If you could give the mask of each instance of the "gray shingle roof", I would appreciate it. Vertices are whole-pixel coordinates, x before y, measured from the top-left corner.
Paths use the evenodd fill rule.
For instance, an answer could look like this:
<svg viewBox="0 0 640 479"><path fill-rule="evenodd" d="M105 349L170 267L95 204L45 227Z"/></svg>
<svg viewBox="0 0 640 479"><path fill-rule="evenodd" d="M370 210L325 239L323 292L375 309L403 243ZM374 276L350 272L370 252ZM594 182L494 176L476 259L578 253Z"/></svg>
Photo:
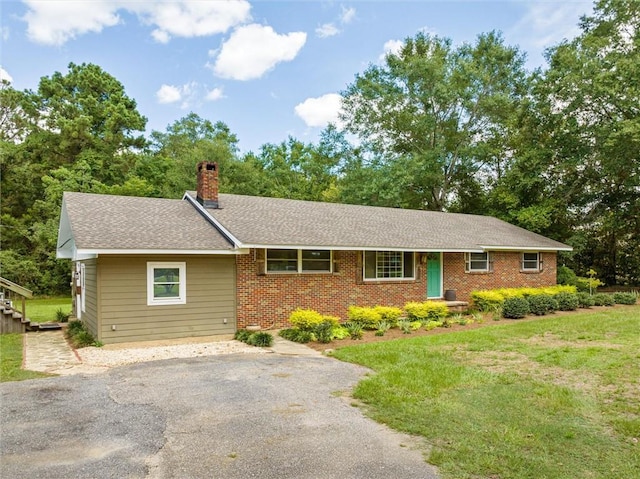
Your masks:
<svg viewBox="0 0 640 479"><path fill-rule="evenodd" d="M77 249L98 250L229 250L234 248L200 213L184 200L179 200L64 192L63 198Z"/></svg>
<svg viewBox="0 0 640 479"><path fill-rule="evenodd" d="M284 246L322 246L334 248L430 250L457 251L507 248L561 250L570 248L563 244L492 217L475 215L364 206L221 194L219 198L220 208L207 210L217 221L245 246L259 245ZM190 196L195 197L195 192L187 192Z"/></svg>

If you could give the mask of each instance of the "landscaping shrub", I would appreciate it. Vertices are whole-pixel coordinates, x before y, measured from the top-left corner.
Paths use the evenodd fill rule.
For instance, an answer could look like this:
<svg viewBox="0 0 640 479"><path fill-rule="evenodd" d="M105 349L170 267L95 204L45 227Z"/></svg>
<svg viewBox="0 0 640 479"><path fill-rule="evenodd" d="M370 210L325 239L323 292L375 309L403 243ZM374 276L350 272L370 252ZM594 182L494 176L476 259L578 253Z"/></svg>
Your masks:
<svg viewBox="0 0 640 479"><path fill-rule="evenodd" d="M517 319L524 318L529 312L529 302L525 298L519 297L512 297L505 300L502 307L502 314L504 318Z"/></svg>
<svg viewBox="0 0 640 479"><path fill-rule="evenodd" d="M442 326L442 322L440 321L428 321L424 326L425 330L427 330L428 331Z"/></svg>
<svg viewBox="0 0 640 479"><path fill-rule="evenodd" d="M637 298L637 294L630 292L616 292L613 296L614 302L617 304L632 305L636 304Z"/></svg>
<svg viewBox="0 0 640 479"><path fill-rule="evenodd" d="M285 339L295 342L304 344L309 342L315 339L314 334L308 331L304 331L297 328L288 328L280 331L279 335Z"/></svg>
<svg viewBox="0 0 640 479"><path fill-rule="evenodd" d="M486 312L493 311L497 307L502 305L504 301L504 297L500 294L494 291L488 290L484 291L473 291L471 294L471 298L475 307L482 311Z"/></svg>
<svg viewBox="0 0 640 479"><path fill-rule="evenodd" d="M302 309L298 308L291 313L289 317L289 321L292 326L307 331L312 331L318 325L324 321L323 316L315 310L306 309Z"/></svg>
<svg viewBox="0 0 640 479"><path fill-rule="evenodd" d="M346 328L349 333L351 339L362 339L363 333L363 324L356 322L347 322L342 325Z"/></svg>
<svg viewBox="0 0 640 479"><path fill-rule="evenodd" d="M578 307L581 308L589 308L592 306L594 306L595 302L593 296L586 292L577 292L576 296L578 300Z"/></svg>
<svg viewBox="0 0 640 479"><path fill-rule="evenodd" d="M382 320L389 322L392 327L396 325L398 320L403 314L403 310L397 307L383 306L378 305L373 309L379 313Z"/></svg>
<svg viewBox="0 0 640 479"><path fill-rule="evenodd" d="M66 336L74 348L81 348L89 346L101 346L102 344L94 339L94 338L88 330L83 322L79 320L75 320L68 323L68 326L66 332Z"/></svg>
<svg viewBox="0 0 640 479"><path fill-rule="evenodd" d="M348 318L350 322L355 322L361 324L364 329L376 329L376 326L382 319L381 313L374 308L366 307L350 306L348 309Z"/></svg>
<svg viewBox="0 0 640 479"><path fill-rule="evenodd" d="M314 332L316 336L317 341L321 343L329 343L333 338L333 333L334 323L330 320L326 320L321 323L315 327Z"/></svg>
<svg viewBox="0 0 640 479"><path fill-rule="evenodd" d="M61 309L57 309L56 312L56 321L60 323L64 323L68 322L69 317L71 313L66 312Z"/></svg>
<svg viewBox="0 0 640 479"><path fill-rule="evenodd" d="M552 296L545 294L538 295L533 295L526 298L529 304L530 312L535 315L545 315L553 312L559 309L558 302ZM569 294L567 293L560 293L563 294Z"/></svg>
<svg viewBox="0 0 640 479"><path fill-rule="evenodd" d="M382 336L391 328L391 324L387 321L384 320L377 323L376 328L376 336Z"/></svg>
<svg viewBox="0 0 640 479"><path fill-rule="evenodd" d="M603 293L598 293L592 296L592 297L594 301L594 305L597 306L613 306L615 303L613 296L609 294Z"/></svg>
<svg viewBox="0 0 640 479"><path fill-rule="evenodd" d="M410 321L416 321L425 322L429 320L440 320L446 317L449 311L447 306L444 302L428 301L423 302L408 302L404 308Z"/></svg>
<svg viewBox="0 0 640 479"><path fill-rule="evenodd" d="M577 294L573 293L559 293L554 297L557 302L558 306L557 310L564 311L572 311L578 308L580 303Z"/></svg>
<svg viewBox="0 0 640 479"><path fill-rule="evenodd" d="M575 286L577 283L577 276L575 272L570 268L566 266L558 266L557 271L557 283L564 285L571 285Z"/></svg>
<svg viewBox="0 0 640 479"><path fill-rule="evenodd" d="M333 328L332 335L333 339L337 339L339 340L344 339L350 336L348 329L342 326L338 326Z"/></svg>
<svg viewBox="0 0 640 479"><path fill-rule="evenodd" d="M398 323L399 328L400 328L404 335L405 334L411 334L412 329L411 326L411 321L408 319L400 319Z"/></svg>
<svg viewBox="0 0 640 479"><path fill-rule="evenodd" d="M270 333L264 332L253 332L248 338L246 342L247 344L258 347L270 347L273 343L273 337Z"/></svg>

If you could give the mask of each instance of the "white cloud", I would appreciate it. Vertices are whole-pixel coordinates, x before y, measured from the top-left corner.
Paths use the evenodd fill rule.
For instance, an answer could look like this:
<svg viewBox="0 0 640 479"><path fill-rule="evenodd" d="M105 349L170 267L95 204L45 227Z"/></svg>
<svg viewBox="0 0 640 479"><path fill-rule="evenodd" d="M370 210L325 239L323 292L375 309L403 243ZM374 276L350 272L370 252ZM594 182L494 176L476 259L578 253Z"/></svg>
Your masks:
<svg viewBox="0 0 640 479"><path fill-rule="evenodd" d="M236 28L229 38L222 46L217 56L213 69L215 74L219 77L238 80L249 80L258 78L273 68L280 62L293 60L306 42L306 32L295 32L281 35L276 33L271 27L257 24L252 24Z"/></svg>
<svg viewBox="0 0 640 479"><path fill-rule="evenodd" d="M336 35L341 31L332 23L328 23L316 28L315 32L317 36L321 38L327 38Z"/></svg>
<svg viewBox="0 0 640 479"><path fill-rule="evenodd" d="M224 97L222 88L214 88L213 90L209 91L205 97L207 101L216 101Z"/></svg>
<svg viewBox="0 0 640 479"><path fill-rule="evenodd" d="M226 32L232 27L250 20L250 10L251 6L248 1L243 0L221 1L195 1L175 0L163 2L127 2L127 9L138 13L144 23L157 26L152 35L156 41L167 43L172 36L183 37L207 36Z"/></svg>
<svg viewBox="0 0 640 479"><path fill-rule="evenodd" d="M324 127L330 123L340 125L339 116L341 108L341 96L336 93L330 93L317 98L308 98L303 102L295 106L295 114L301 118L308 127Z"/></svg>
<svg viewBox="0 0 640 479"><path fill-rule="evenodd" d="M525 37L526 43L538 49L546 48L558 43L564 39L573 39L580 31L578 23L581 16L591 11L591 2L534 2L526 4L527 11L520 21L509 30L508 36Z"/></svg>
<svg viewBox="0 0 640 479"><path fill-rule="evenodd" d="M0 82L5 81L6 81L9 83L13 83L13 79L9 73L3 68L0 65Z"/></svg>
<svg viewBox="0 0 640 479"><path fill-rule="evenodd" d="M329 22L331 23L326 23L316 28L315 33L320 38L326 38L334 36L342 32L342 30L336 26L335 22ZM337 22L342 25L350 24L355 17L356 11L354 7L347 8L342 5L340 14L338 17Z"/></svg>
<svg viewBox="0 0 640 479"><path fill-rule="evenodd" d="M340 22L343 24L347 24L351 22L355 17L356 12L355 8L351 7L350 8L346 8L342 5L342 11L340 17Z"/></svg>
<svg viewBox="0 0 640 479"><path fill-rule="evenodd" d="M388 54L398 54L404 43L404 42L400 40L388 40L383 47L383 53L379 57L379 61L383 62Z"/></svg>
<svg viewBox="0 0 640 479"><path fill-rule="evenodd" d="M105 27L113 26L119 23L120 19L116 13L115 2L106 0L97 0L89 2L72 2L57 0L44 1L32 0L24 0L29 9L24 18L28 24L27 35L34 42L52 45L61 45L79 35L91 32L98 33Z"/></svg>
<svg viewBox="0 0 640 479"><path fill-rule="evenodd" d="M159 103L163 104L174 103L180 101L182 97L181 88L170 85L163 84L160 89L155 93Z"/></svg>
<svg viewBox="0 0 640 479"><path fill-rule="evenodd" d="M250 3L245 0L196 1L184 0L153 1L113 0L70 1L65 0L25 0L28 10L23 19L27 22L27 34L32 41L52 45L60 45L79 36L90 32L99 33L105 28L120 24L119 11L128 11L137 15L142 23L156 27L151 34L156 41L166 43L173 37L191 37L212 35L225 32L234 26L250 20Z"/></svg>

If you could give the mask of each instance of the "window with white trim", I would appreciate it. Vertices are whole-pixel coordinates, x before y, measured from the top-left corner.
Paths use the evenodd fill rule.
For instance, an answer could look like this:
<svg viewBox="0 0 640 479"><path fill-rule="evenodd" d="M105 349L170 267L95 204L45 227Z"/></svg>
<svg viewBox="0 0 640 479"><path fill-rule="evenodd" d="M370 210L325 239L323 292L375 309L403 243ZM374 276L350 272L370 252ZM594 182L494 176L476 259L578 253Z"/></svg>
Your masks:
<svg viewBox="0 0 640 479"><path fill-rule="evenodd" d="M465 253L465 272L490 272L492 269L490 254L487 251L482 253Z"/></svg>
<svg viewBox="0 0 640 479"><path fill-rule="evenodd" d="M147 291L148 295L147 302L148 305L167 305L186 304L186 262L147 262Z"/></svg>
<svg viewBox="0 0 640 479"><path fill-rule="evenodd" d="M523 271L531 271L529 272L537 271L541 271L541 266L540 253L536 252L522 252L521 269Z"/></svg>
<svg viewBox="0 0 640 479"><path fill-rule="evenodd" d="M265 254L266 260L266 271L269 273L332 273L332 252L329 250L306 250L284 249L267 249Z"/></svg>
<svg viewBox="0 0 640 479"><path fill-rule="evenodd" d="M415 279L415 264L413 252L391 251L365 251L363 254L364 258L363 263L363 278L368 281L396 279L401 280L406 280Z"/></svg>

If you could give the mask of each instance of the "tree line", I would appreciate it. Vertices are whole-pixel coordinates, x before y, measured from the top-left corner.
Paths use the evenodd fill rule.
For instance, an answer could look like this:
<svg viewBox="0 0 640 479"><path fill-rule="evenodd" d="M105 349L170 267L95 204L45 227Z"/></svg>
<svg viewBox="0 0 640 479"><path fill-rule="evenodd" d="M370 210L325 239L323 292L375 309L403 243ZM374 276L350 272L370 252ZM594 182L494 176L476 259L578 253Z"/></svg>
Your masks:
<svg viewBox="0 0 640 479"><path fill-rule="evenodd" d="M640 3L633 0L598 0L593 15L581 18L579 36L548 49L546 68L530 72L525 69L525 55L518 47L506 45L499 32L481 33L474 43L455 46L451 39L420 33L406 40L400 50L362 72L342 91L342 127L328 126L315 144L289 137L280 143L264 144L257 152L239 154L238 139L224 122L207 120L192 113L145 138L146 120L118 80L95 64L70 64L67 72L41 78L37 91L18 91L5 82L0 89L1 258L2 275L40 293L51 294L68 290L70 264L55 259L58 218L63 191L176 198L195 187L195 164L208 159L221 164L220 191L229 193L490 215L569 244L575 251L561 254L559 261L583 275L593 267L606 284L640 285Z"/></svg>

